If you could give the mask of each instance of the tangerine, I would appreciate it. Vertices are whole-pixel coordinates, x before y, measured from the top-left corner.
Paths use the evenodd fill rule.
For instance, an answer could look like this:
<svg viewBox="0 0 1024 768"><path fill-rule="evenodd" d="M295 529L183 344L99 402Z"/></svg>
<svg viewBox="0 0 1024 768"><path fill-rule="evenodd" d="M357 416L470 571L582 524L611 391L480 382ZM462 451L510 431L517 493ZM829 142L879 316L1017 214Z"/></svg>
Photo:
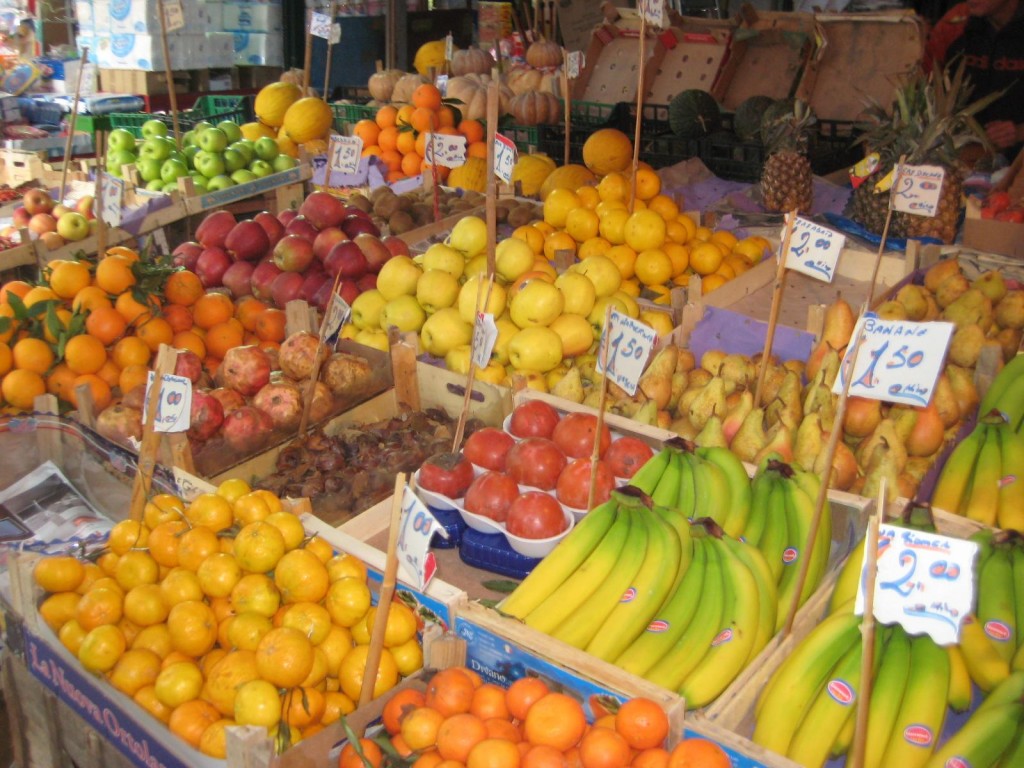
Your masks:
<svg viewBox="0 0 1024 768"><path fill-rule="evenodd" d="M161 658L151 650L140 648L125 650L109 673L109 681L116 688L129 696L134 696L141 688L154 684L161 670Z"/></svg>
<svg viewBox="0 0 1024 768"><path fill-rule="evenodd" d="M315 554L305 549L294 549L279 559L274 571L274 581L280 591L284 603L305 601L316 602L328 595L328 587L333 588L337 585L330 585L326 567ZM328 609L336 622L347 627L343 621L339 621L331 609L331 597L328 596Z"/></svg>
<svg viewBox="0 0 1024 768"><path fill-rule="evenodd" d="M457 668L450 668L438 672L431 680L427 687L425 699L426 705L434 708L447 717L457 714L470 711L475 690L472 679L468 676L464 670Z"/></svg>
<svg viewBox="0 0 1024 768"><path fill-rule="evenodd" d="M613 729L602 727L593 727L584 734L579 746L580 760L584 768L624 768L629 764L631 757L630 747L626 740Z"/></svg>
<svg viewBox="0 0 1024 768"><path fill-rule="evenodd" d="M378 768L382 764L383 754L380 747L371 739L359 738L359 749L358 753L352 742L346 743L339 756L338 768Z"/></svg>
<svg viewBox="0 0 1024 768"><path fill-rule="evenodd" d="M255 653L257 668L261 677L282 688L291 688L302 684L313 668L314 659L313 646L300 631L288 627L275 627L262 638Z"/></svg>
<svg viewBox="0 0 1024 768"><path fill-rule="evenodd" d="M689 738L681 741L670 753L668 764L668 768L729 768L732 764L728 755L716 744L706 739L698 738Z"/></svg>
<svg viewBox="0 0 1024 768"><path fill-rule="evenodd" d="M577 745L586 729L586 722L582 707L578 702L565 694L557 693L548 693L536 701L529 708L524 721L524 734L527 740L535 744L547 744L563 751Z"/></svg>
<svg viewBox="0 0 1024 768"><path fill-rule="evenodd" d="M200 601L184 601L173 606L168 614L167 623L173 649L194 658L199 658L213 648L217 638L217 622L215 614L210 606Z"/></svg>
<svg viewBox="0 0 1024 768"><path fill-rule="evenodd" d="M423 693L417 690L408 688L398 692L387 701L382 712L382 720L385 728L389 734L394 735L400 733L402 721L406 715L419 707L424 706L425 698Z"/></svg>
<svg viewBox="0 0 1024 768"><path fill-rule="evenodd" d="M173 710L168 720L168 726L169 730L192 746L198 748L203 734L209 726L220 719L220 714L212 704L201 699L194 699L183 703Z"/></svg>
<svg viewBox="0 0 1024 768"><path fill-rule="evenodd" d="M77 261L60 261L55 263L51 262L51 269L48 282L51 289L58 297L65 299L73 299L78 292L91 284L91 275L88 267L85 263Z"/></svg>
<svg viewBox="0 0 1024 768"><path fill-rule="evenodd" d="M233 715L237 691L240 686L250 681L259 679L254 652L247 650L232 650L209 666L203 690L203 696L213 704L225 716Z"/></svg>
<svg viewBox="0 0 1024 768"><path fill-rule="evenodd" d="M77 656L82 665L88 670L94 672L105 672L112 669L125 651L127 644L124 634L121 629L113 624L103 624L90 629L81 641Z"/></svg>
<svg viewBox="0 0 1024 768"><path fill-rule="evenodd" d="M454 715L445 719L439 727L436 741L438 752L444 759L464 762L468 759L470 751L479 743L488 738L487 728L482 720L476 716L467 712Z"/></svg>
<svg viewBox="0 0 1024 768"><path fill-rule="evenodd" d="M511 716L520 721L524 721L531 706L550 692L549 688L543 680L533 677L524 677L513 682L506 692L506 703Z"/></svg>
<svg viewBox="0 0 1024 768"><path fill-rule="evenodd" d="M421 706L407 713L400 721L400 735L410 748L416 751L429 749L436 744L438 731L446 718L439 712L427 706Z"/></svg>
<svg viewBox="0 0 1024 768"><path fill-rule="evenodd" d="M39 605L39 611L44 620L51 629L56 631L70 621L75 620L78 605L82 596L74 591L56 593L49 596Z"/></svg>
<svg viewBox="0 0 1024 768"><path fill-rule="evenodd" d="M339 671L338 676L342 691L354 701L358 701L364 682L365 669L369 646L365 645L358 645L349 652L342 661ZM395 686L398 681L398 670L390 651L386 648L381 651L380 662L374 682L372 698L377 698Z"/></svg>
<svg viewBox="0 0 1024 768"><path fill-rule="evenodd" d="M520 750L516 743L498 739L485 739L474 746L470 752L465 764L466 768L519 768L521 761L521 755Z"/></svg>
<svg viewBox="0 0 1024 768"><path fill-rule="evenodd" d="M47 592L72 592L78 588L85 576L85 567L82 561L72 556L53 556L41 558L33 569L33 577L37 585Z"/></svg>

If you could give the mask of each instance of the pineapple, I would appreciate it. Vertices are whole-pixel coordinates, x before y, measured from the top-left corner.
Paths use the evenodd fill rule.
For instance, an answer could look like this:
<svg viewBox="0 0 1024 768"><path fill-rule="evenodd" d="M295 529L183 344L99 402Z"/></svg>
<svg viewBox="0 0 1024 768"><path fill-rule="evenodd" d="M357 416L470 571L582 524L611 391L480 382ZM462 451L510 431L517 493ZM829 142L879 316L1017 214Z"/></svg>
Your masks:
<svg viewBox="0 0 1024 768"><path fill-rule="evenodd" d="M765 209L772 212L810 211L813 200L813 176L808 154L812 128L816 123L816 117L808 105L800 100L795 100L791 109L776 117L770 117L762 127L762 136L768 155L762 171L761 188L762 201Z"/></svg>

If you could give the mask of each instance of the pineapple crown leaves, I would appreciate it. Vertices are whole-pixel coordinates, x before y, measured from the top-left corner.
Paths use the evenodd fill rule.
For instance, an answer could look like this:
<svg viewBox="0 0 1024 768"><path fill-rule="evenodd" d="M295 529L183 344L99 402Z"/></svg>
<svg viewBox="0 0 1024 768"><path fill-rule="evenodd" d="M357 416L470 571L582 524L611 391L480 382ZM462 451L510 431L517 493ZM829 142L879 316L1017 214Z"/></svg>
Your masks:
<svg viewBox="0 0 1024 768"><path fill-rule="evenodd" d="M795 99L792 109L766 125L764 138L769 154L785 151L791 151L800 154L807 154L813 129L817 122L816 116L809 104L799 99Z"/></svg>

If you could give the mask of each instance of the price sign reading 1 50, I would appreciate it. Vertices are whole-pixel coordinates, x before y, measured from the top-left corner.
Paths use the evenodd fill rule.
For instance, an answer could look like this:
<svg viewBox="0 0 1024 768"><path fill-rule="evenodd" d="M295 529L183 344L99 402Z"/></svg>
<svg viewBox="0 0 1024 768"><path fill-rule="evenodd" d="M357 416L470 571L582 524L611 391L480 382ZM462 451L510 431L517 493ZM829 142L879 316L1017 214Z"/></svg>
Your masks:
<svg viewBox="0 0 1024 768"><path fill-rule="evenodd" d="M610 314L607 325L602 335L601 348L603 350L607 334L607 374L614 383L626 390L630 395L635 394L646 361L657 339L657 334L652 328L626 315L613 310ZM597 367L598 373L604 373L604 355L603 351L598 356Z"/></svg>

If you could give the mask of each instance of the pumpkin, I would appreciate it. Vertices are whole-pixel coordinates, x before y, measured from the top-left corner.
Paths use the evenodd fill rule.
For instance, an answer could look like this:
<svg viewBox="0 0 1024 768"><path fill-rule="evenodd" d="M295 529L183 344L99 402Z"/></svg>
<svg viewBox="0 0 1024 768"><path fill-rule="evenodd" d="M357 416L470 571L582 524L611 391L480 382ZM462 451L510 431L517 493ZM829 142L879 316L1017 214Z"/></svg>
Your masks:
<svg viewBox="0 0 1024 768"><path fill-rule="evenodd" d="M449 78L447 89L447 98L457 100L463 103L454 105L460 110L464 119L484 120L486 116L487 92L491 79L488 75L473 74ZM510 89L502 83L499 94L499 115L507 113L513 95Z"/></svg>
<svg viewBox="0 0 1024 768"><path fill-rule="evenodd" d="M544 181L557 167L556 163L549 157L543 154L521 154L512 171L512 183L520 182L522 194L528 196L534 196L538 194Z"/></svg>
<svg viewBox="0 0 1024 768"><path fill-rule="evenodd" d="M468 157L463 165L452 169L447 180L448 186L482 193L486 192L486 160L478 157Z"/></svg>
<svg viewBox="0 0 1024 768"><path fill-rule="evenodd" d="M451 75L458 76L475 73L482 74L489 74L496 63L490 53L479 48L469 48L469 49L454 51L451 61Z"/></svg>
<svg viewBox="0 0 1024 768"><path fill-rule="evenodd" d="M536 68L554 68L561 66L563 59L561 47L555 42L544 40L540 40L531 44L528 48L526 54L526 60L529 65Z"/></svg>
<svg viewBox="0 0 1024 768"><path fill-rule="evenodd" d="M402 70L392 69L390 70L382 70L371 75L368 80L368 89L372 98L378 101L387 102L391 100L394 87L397 83L405 74Z"/></svg>
<svg viewBox="0 0 1024 768"><path fill-rule="evenodd" d="M714 98L708 92L698 89L689 89L681 92L671 99L668 109L669 124L673 133L687 139L700 138L719 129L721 122L720 108Z"/></svg>
<svg viewBox="0 0 1024 768"><path fill-rule="evenodd" d="M395 84L392 91L391 101L398 103L411 103L413 91L421 85L429 82L429 78L416 74L404 74Z"/></svg>
<svg viewBox="0 0 1024 768"><path fill-rule="evenodd" d="M591 184L597 180L594 174L583 165L569 164L558 168L551 172L541 185L540 194L541 200L545 200L554 189L568 189L573 191L585 185Z"/></svg>
<svg viewBox="0 0 1024 768"><path fill-rule="evenodd" d="M431 69L440 71L444 64L445 60L445 39L424 43L417 51L414 58L413 65L417 73L421 75L428 75Z"/></svg>
<svg viewBox="0 0 1024 768"><path fill-rule="evenodd" d="M583 147L583 158L585 166L600 177L609 173L624 171L632 163L633 149L632 141L622 131L612 128L605 128L592 133L587 139Z"/></svg>
<svg viewBox="0 0 1024 768"><path fill-rule="evenodd" d="M254 111L260 122L278 129L283 123L285 114L289 107L301 98L301 89L293 83L276 82L268 85L261 89L257 95L254 104Z"/></svg>
<svg viewBox="0 0 1024 768"><path fill-rule="evenodd" d="M531 126L541 124L553 124L559 122L563 115L563 107L559 99L550 93L533 91L515 96L509 104L509 109L516 123L520 125Z"/></svg>
<svg viewBox="0 0 1024 768"><path fill-rule="evenodd" d="M297 101L290 106L284 116L283 127L287 134L295 143L300 144L327 136L333 124L333 113L331 107L321 99L312 97L307 97Z"/></svg>
<svg viewBox="0 0 1024 768"><path fill-rule="evenodd" d="M553 73L529 67L513 67L506 75L506 81L513 94L518 95L533 91L539 91L555 93L555 77Z"/></svg>

